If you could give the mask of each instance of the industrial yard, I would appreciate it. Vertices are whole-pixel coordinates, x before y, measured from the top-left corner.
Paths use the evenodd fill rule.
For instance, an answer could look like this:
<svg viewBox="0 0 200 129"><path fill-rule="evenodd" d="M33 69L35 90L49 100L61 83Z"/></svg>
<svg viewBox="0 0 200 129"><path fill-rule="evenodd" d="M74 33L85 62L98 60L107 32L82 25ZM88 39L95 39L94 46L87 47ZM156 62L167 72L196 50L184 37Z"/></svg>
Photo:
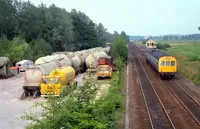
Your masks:
<svg viewBox="0 0 200 129"><path fill-rule="evenodd" d="M34 103L37 102L42 102L46 101L46 99L42 97L37 97L39 98L32 99L32 97L29 97L23 100L21 100L19 99L23 91L22 87L24 84L24 75L22 72L21 74L11 78L4 80L1 79L0 82L0 125L1 125L0 128L2 129L6 129L10 128L15 129L22 129L27 122L22 120L21 117L22 116L23 116L25 112L33 111L34 112L38 112L42 109L33 107ZM78 84L81 85L83 82L83 74L80 74L76 76L75 80L79 82Z"/></svg>
<svg viewBox="0 0 200 129"><path fill-rule="evenodd" d="M65 1L61 0L0 0L0 129L200 129L200 35L199 0L188 1L174 0L169 1L149 0L141 0L137 1L127 0L103 0L99 1L87 0L86 1L76 0Z"/></svg>
<svg viewBox="0 0 200 129"><path fill-rule="evenodd" d="M85 80L90 80L90 81L94 80L98 83L94 85L98 90L95 99L100 99L101 97L106 95L109 89L111 81L110 79L112 75L112 69L114 66L110 56L109 58L107 54L110 50L109 46L108 48L95 48L81 52L57 52L51 55L46 56L38 58L34 63L34 65L27 65L27 61L21 61L15 64L19 71L14 73L11 66L9 70L8 58L1 57L2 65L1 74L3 78L0 81L0 96L1 100L0 101L1 105L0 108L2 112L1 115L1 128L23 128L27 121L23 121L21 118L25 112L39 112L43 109L40 107L32 107L35 103L46 102L48 95L53 95L59 96L62 88L66 87L70 87L70 82L76 82L76 88L84 86ZM47 79L52 78L50 83L47 82L43 83L42 78ZM57 82L51 81L56 77L61 79ZM49 93L49 86L52 89ZM55 86L59 86L59 88L55 88ZM30 60L28 63L30 64Z"/></svg>

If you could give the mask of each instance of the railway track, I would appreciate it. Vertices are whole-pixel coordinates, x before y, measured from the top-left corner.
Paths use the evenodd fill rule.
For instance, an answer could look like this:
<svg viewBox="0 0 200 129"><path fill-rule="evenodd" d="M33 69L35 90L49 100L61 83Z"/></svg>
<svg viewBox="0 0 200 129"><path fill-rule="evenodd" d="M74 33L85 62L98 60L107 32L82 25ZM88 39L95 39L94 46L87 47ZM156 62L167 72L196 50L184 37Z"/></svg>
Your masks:
<svg viewBox="0 0 200 129"><path fill-rule="evenodd" d="M188 86L190 86L192 85L187 86L189 85L185 84L181 79L183 79L181 77L179 78L175 77L173 80L177 83L178 83L180 87L184 90L190 95L199 103L200 103L200 94L195 90L193 89L192 91L191 87Z"/></svg>
<svg viewBox="0 0 200 129"><path fill-rule="evenodd" d="M200 126L200 105L188 92L184 89L173 79L171 80L165 81L165 82L171 91L181 103L184 107L196 121Z"/></svg>
<svg viewBox="0 0 200 129"><path fill-rule="evenodd" d="M182 82L178 79L174 79L170 80L164 80L166 81L160 80L163 81L166 85L167 87L178 100L181 104L186 110L187 111L189 116L187 117L191 116L192 119L193 117L194 122L198 123L197 124L197 126L200 125L200 106L199 102L194 98L198 98L199 94L196 93L198 92L193 91L189 88ZM144 54L139 48L140 54L141 52L144 57ZM196 124L192 124L195 125L196 125ZM200 126L198 127L200 128ZM194 96L196 97L193 97Z"/></svg>
<svg viewBox="0 0 200 129"><path fill-rule="evenodd" d="M139 80L140 85L145 103L151 125L151 128L154 129L154 128L159 129L171 128L175 129L175 127L164 106L160 99L151 82L145 70L141 64L138 58L136 53L135 53L133 49L132 48L132 52L134 57L134 62Z"/></svg>

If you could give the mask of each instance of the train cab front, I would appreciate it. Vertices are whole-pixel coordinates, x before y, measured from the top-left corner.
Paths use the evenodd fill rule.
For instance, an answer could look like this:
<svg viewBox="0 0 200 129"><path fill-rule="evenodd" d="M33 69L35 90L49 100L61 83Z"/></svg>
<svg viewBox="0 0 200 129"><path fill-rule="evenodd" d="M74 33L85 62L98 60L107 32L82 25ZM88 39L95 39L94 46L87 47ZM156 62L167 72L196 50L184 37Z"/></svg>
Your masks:
<svg viewBox="0 0 200 129"><path fill-rule="evenodd" d="M173 78L175 74L177 71L176 58L171 56L163 56L165 57L161 57L159 60L159 74L163 77L168 77Z"/></svg>

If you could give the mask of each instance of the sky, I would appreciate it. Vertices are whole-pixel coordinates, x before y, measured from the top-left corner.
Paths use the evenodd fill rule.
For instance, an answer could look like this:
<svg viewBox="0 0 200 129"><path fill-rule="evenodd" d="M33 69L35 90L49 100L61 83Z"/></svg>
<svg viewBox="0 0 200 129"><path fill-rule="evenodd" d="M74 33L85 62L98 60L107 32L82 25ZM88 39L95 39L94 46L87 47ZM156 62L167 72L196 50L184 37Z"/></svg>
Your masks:
<svg viewBox="0 0 200 129"><path fill-rule="evenodd" d="M102 23L106 29L107 28L108 32L112 33L116 30L118 32L125 31L129 35L153 36L171 34L187 34L200 33L198 29L200 25L200 0L30 0L33 4L37 5L43 3L48 6L53 3L60 8L64 8L69 11L74 8L79 11L84 12L88 16L96 23Z"/></svg>

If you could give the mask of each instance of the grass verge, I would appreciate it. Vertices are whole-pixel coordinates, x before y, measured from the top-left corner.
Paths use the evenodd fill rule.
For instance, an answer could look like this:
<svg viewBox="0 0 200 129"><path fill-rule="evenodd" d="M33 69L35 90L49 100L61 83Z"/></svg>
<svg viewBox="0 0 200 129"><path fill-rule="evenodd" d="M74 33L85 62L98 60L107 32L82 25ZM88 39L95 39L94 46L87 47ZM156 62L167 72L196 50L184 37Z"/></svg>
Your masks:
<svg viewBox="0 0 200 129"><path fill-rule="evenodd" d="M178 72L180 73L187 78L193 81L194 83L199 84L200 84L200 51L200 45L199 43L195 44L187 43L184 45L174 45L170 47L172 48L168 48L165 52L175 56L177 58L178 68Z"/></svg>

